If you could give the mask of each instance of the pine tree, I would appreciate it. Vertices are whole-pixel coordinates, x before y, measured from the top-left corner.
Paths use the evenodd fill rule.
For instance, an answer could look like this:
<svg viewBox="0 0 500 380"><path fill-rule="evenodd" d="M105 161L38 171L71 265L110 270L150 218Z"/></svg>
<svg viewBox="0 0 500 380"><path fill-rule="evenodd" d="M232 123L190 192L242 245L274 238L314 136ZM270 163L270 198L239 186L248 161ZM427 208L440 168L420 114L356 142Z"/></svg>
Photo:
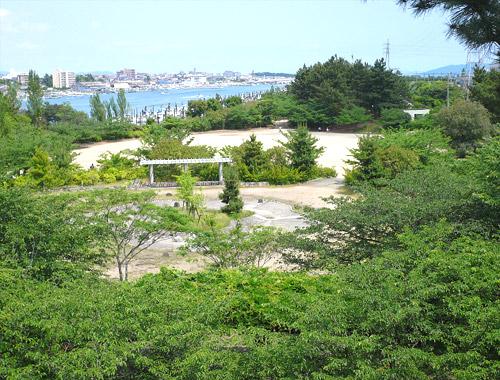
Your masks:
<svg viewBox="0 0 500 380"><path fill-rule="evenodd" d="M243 163L247 166L249 172L252 176L252 181L257 180L256 175L261 170L265 163L264 153L263 146L262 142L258 141L255 134L252 134L248 140L244 142L241 146L242 156Z"/></svg>
<svg viewBox="0 0 500 380"><path fill-rule="evenodd" d="M301 125L295 131L283 132L287 139L287 142L280 142L282 146L286 149L286 153L293 167L306 175L310 174L312 170L316 165L316 160L323 152L325 148L316 146L318 139L313 137L305 125Z"/></svg>
<svg viewBox="0 0 500 380"><path fill-rule="evenodd" d="M227 205L222 208L223 212L227 214L236 214L242 211L243 205L243 201L240 195L239 188L239 180L237 171L234 167L230 166L225 171L225 186L223 192L219 196L221 201Z"/></svg>

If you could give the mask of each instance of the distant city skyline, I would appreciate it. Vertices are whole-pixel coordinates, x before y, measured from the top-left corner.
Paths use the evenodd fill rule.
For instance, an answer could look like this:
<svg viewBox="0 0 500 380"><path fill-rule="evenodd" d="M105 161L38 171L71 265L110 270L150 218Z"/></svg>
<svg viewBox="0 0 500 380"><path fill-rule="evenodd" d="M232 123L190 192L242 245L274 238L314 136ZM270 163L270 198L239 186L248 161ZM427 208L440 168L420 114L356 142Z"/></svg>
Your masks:
<svg viewBox="0 0 500 380"><path fill-rule="evenodd" d="M0 0L0 71L27 72L31 67L41 73L51 73L58 68L74 72L118 71L124 68L133 68L138 72L157 73L193 70L220 73L231 70L247 73L264 71L294 73L302 66L324 61L336 54L349 60L358 58L370 63L384 56L384 43L390 42L390 67L406 72L422 72L442 66L466 63L466 49L455 40L446 38L446 15L440 12L432 12L423 17L417 17L397 5L395 0L284 1L91 1L20 1Z"/></svg>

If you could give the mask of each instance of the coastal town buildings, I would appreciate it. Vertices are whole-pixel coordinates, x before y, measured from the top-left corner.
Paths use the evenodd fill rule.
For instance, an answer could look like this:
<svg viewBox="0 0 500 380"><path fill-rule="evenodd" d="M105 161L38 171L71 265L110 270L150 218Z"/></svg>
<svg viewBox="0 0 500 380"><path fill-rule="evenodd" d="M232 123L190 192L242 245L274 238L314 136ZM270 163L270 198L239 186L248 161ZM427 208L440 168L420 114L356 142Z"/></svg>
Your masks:
<svg viewBox="0 0 500 380"><path fill-rule="evenodd" d="M125 68L116 72L116 79L121 80L135 80L136 78L136 73L135 69L129 69Z"/></svg>
<svg viewBox="0 0 500 380"><path fill-rule="evenodd" d="M29 75L24 73L17 75L17 82L18 82L20 86L27 86L28 82Z"/></svg>
<svg viewBox="0 0 500 380"><path fill-rule="evenodd" d="M53 73L53 88L70 88L75 85L75 73L73 72L59 70L55 70Z"/></svg>

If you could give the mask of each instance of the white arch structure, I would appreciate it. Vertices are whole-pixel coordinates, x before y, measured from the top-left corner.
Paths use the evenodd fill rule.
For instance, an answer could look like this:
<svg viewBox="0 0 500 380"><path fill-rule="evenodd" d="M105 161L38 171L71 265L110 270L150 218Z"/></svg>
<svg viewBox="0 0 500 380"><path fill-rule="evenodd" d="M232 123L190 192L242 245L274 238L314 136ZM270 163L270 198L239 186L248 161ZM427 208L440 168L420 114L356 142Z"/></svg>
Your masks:
<svg viewBox="0 0 500 380"><path fill-rule="evenodd" d="M141 160L140 165L149 165L149 181L151 185L155 183L154 180L154 165L183 165L184 171L188 171L188 164L194 164L219 163L219 182L223 183L223 164L232 162L232 158L219 157L221 158L209 158L187 159L168 159L146 160Z"/></svg>

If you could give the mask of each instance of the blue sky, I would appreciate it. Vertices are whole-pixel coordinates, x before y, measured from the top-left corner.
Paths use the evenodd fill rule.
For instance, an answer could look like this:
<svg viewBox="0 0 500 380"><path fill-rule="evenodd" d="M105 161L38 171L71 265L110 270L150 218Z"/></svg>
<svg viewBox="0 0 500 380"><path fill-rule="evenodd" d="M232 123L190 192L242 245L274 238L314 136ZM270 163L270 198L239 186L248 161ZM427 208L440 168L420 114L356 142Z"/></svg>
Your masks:
<svg viewBox="0 0 500 380"><path fill-rule="evenodd" d="M302 65L323 61L336 54L349 59L353 56L371 63L383 55L383 44L390 39L390 66L406 72L422 71L450 64L465 63L466 49L455 40L446 38L446 15L438 11L416 18L411 12L396 5L396 0L338 0L308 1L291 0L259 1L161 1L131 0L127 1L77 0L55 1L44 0L22 1L0 0L0 70L22 72L34 67L39 73L51 72L57 68L80 72L103 70L113 71L125 67L135 68L139 72L176 72L195 68L200 71L221 72L225 70L294 72Z"/></svg>

